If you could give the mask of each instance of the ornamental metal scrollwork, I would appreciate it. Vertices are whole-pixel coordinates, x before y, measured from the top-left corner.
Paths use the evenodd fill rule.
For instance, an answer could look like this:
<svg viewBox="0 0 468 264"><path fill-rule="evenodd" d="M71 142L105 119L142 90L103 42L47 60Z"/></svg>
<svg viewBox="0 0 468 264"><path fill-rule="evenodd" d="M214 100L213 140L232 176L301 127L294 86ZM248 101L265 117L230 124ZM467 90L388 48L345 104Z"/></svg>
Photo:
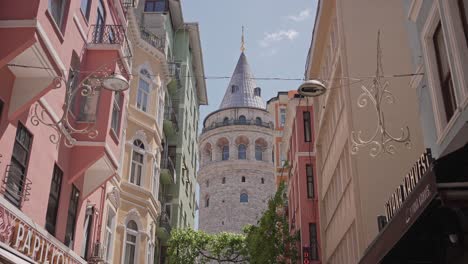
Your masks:
<svg viewBox="0 0 468 264"><path fill-rule="evenodd" d="M129 56L125 57L120 57L108 63L103 65L91 73L78 82L80 75L79 71L71 70L67 80L60 76L55 78L52 82L52 89L59 89L65 86L66 90L62 116L54 119L48 112L48 111L41 101L35 103L31 110L31 115L30 120L32 125L37 126L41 124L53 129L54 131L49 137L50 142L57 145L63 140L65 146L69 147L73 147L77 141L74 135L79 134L85 135L92 140L97 137L99 133L97 129L96 117L94 120L85 120L76 125L74 113L74 109L77 96L81 96L82 103L89 99L90 101L93 96L98 96L100 91L103 86L103 81L112 74L111 70L109 66L116 62L121 64L122 60L129 58ZM96 113L97 115L98 100L96 103Z"/></svg>
<svg viewBox="0 0 468 264"><path fill-rule="evenodd" d="M362 131L352 132L351 137L352 144L351 151L352 155L357 153L361 147L370 146L370 156L375 157L383 153L394 154L396 149L395 143L403 143L407 148L411 148L410 130L408 126L400 129L401 133L398 137L390 134L386 127L385 116L382 107L383 103L392 104L395 102L395 97L388 88L390 85L389 81L384 79L383 75L382 56L382 50L380 46L380 32L379 30L377 41L377 67L376 74L372 81L370 88L368 88L364 85L361 85L362 92L357 99L357 103L360 108L367 107L370 101L377 114L377 126L372 136L367 139L362 138Z"/></svg>

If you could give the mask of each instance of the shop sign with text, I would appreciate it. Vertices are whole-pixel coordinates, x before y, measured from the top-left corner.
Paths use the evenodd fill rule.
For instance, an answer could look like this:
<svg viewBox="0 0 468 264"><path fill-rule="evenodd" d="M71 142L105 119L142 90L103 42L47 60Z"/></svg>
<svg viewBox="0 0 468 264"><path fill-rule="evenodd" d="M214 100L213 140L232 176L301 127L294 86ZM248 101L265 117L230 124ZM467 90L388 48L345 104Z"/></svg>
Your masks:
<svg viewBox="0 0 468 264"><path fill-rule="evenodd" d="M39 232L17 217L7 209L0 205L0 241L6 244L40 264L75 264L82 263L63 250L57 243L51 241ZM63 244L62 247L66 247Z"/></svg>
<svg viewBox="0 0 468 264"><path fill-rule="evenodd" d="M385 204L386 210L387 221L390 221L396 213L400 208L405 200L406 200L429 169L431 164L433 160L429 149L427 149L413 166L408 174L406 175L402 184L398 186L389 199ZM424 197L428 197L427 192L429 191L425 191L420 198L424 201ZM412 207L414 208L418 207L415 203Z"/></svg>

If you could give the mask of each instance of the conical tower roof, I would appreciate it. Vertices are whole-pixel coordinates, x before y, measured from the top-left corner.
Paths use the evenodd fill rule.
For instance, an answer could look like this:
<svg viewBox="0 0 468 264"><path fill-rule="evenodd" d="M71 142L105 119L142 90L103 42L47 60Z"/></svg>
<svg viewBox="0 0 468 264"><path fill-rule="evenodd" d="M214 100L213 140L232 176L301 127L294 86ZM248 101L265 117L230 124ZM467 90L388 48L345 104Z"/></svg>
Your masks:
<svg viewBox="0 0 468 264"><path fill-rule="evenodd" d="M220 109L236 107L251 107L265 109L265 103L260 95L260 90L257 96L254 91L257 86L252 73L246 57L243 51L239 58L238 62L225 93L224 97L220 105Z"/></svg>

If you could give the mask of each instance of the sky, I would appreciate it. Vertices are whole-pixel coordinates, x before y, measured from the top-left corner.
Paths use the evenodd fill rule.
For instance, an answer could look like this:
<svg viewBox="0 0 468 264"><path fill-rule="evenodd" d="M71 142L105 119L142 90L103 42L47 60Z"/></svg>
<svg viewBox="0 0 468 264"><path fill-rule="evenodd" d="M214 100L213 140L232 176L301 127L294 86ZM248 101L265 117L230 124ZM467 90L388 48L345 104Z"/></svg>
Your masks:
<svg viewBox="0 0 468 264"><path fill-rule="evenodd" d="M183 15L186 22L199 22L204 64L205 76L231 76L240 55L242 25L245 27L245 53L254 75L258 78L287 78L300 79L304 77L305 63L311 39L316 12L317 0L291 0L287 1L271 0L182 0ZM201 106L200 123L209 113L218 109L228 85L230 79L206 79L209 106ZM263 81L257 80L257 85L262 88L262 97L266 101L277 95L278 91L297 89L301 81ZM196 211L195 229L198 229L198 211ZM196 189L197 202L199 200L199 185Z"/></svg>
<svg viewBox="0 0 468 264"><path fill-rule="evenodd" d="M316 12L317 0L291 0L287 1L271 0L182 0L183 15L186 22L199 22L205 73L205 76L231 76L240 55L240 49L242 26L245 26L245 53L254 75L258 78L269 77L278 78L303 78L306 58L310 44ZM211 112L217 110L228 85L230 79L206 79L209 106L201 106L200 123ZM278 91L296 90L301 81L263 81L257 80L257 86L262 87L262 97L265 101L277 95Z"/></svg>

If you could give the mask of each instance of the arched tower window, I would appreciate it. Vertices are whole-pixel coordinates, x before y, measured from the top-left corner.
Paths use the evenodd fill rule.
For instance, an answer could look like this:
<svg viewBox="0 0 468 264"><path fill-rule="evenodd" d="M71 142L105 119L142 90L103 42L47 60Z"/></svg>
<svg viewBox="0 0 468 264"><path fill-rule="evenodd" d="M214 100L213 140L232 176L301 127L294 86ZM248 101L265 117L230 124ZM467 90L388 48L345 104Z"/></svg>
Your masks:
<svg viewBox="0 0 468 264"><path fill-rule="evenodd" d="M261 178L261 184L264 184L265 183L264 178Z"/></svg>
<svg viewBox="0 0 468 264"><path fill-rule="evenodd" d="M240 194L240 203L247 203L248 201L248 194L244 192Z"/></svg>
<svg viewBox="0 0 468 264"><path fill-rule="evenodd" d="M241 182L246 182L246 178L247 177L243 176L242 175Z"/></svg>
<svg viewBox="0 0 468 264"><path fill-rule="evenodd" d="M232 93L236 93L239 89L240 88L236 85L232 85L231 87L231 91Z"/></svg>
<svg viewBox="0 0 468 264"><path fill-rule="evenodd" d="M222 147L222 160L229 160L229 147L230 146L226 145Z"/></svg>
<svg viewBox="0 0 468 264"><path fill-rule="evenodd" d="M259 161L262 161L263 159L263 152L266 150L267 146L267 142L262 138L260 138L255 141L255 159Z"/></svg>
<svg viewBox="0 0 468 264"><path fill-rule="evenodd" d="M254 87L254 95L257 96L261 96L261 88L260 87L256 87L255 89Z"/></svg>
<svg viewBox="0 0 468 264"><path fill-rule="evenodd" d="M142 141L138 139L136 139L133 143L133 148L132 157L131 168L130 177L129 181L132 183L136 185L141 186L141 181L143 172L144 164L145 147Z"/></svg>
<svg viewBox="0 0 468 264"><path fill-rule="evenodd" d="M242 116L239 116L239 123L241 124L245 124L246 122L246 117L244 115L240 115Z"/></svg>
<svg viewBox="0 0 468 264"><path fill-rule="evenodd" d="M209 206L210 199L208 195L205 199L205 208L208 208Z"/></svg>
<svg viewBox="0 0 468 264"><path fill-rule="evenodd" d="M256 125L260 125L258 126L262 125L262 119L259 117L257 117L256 120Z"/></svg>
<svg viewBox="0 0 468 264"><path fill-rule="evenodd" d="M227 117L226 116L223 120L223 125L228 125L229 123L229 118Z"/></svg>
<svg viewBox="0 0 468 264"><path fill-rule="evenodd" d="M135 221L132 220L127 223L126 228L125 253L124 262L124 263L129 264L134 264L136 263L137 247L138 229L137 225Z"/></svg>
<svg viewBox="0 0 468 264"><path fill-rule="evenodd" d="M226 182L226 177L223 177L222 180L222 184L225 184Z"/></svg>
<svg viewBox="0 0 468 264"><path fill-rule="evenodd" d="M238 159L241 160L245 160L246 158L246 145L244 144L240 144L238 147Z"/></svg>

